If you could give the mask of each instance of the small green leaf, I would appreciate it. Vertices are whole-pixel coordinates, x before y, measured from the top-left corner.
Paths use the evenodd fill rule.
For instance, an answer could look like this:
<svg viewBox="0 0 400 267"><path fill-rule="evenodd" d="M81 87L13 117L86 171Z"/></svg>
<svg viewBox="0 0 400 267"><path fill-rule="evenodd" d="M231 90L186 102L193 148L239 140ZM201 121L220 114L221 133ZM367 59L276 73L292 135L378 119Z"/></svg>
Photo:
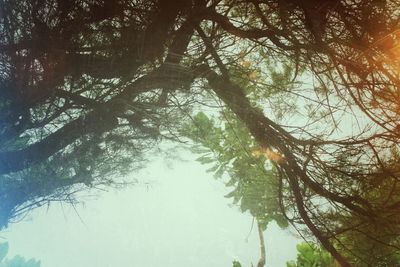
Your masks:
<svg viewBox="0 0 400 267"><path fill-rule="evenodd" d="M232 191L226 195L225 196L226 198L230 198L235 196L237 194L236 190L234 190Z"/></svg>
<svg viewBox="0 0 400 267"><path fill-rule="evenodd" d="M233 266L234 267L242 267L241 263L238 261L234 261L232 262Z"/></svg>
<svg viewBox="0 0 400 267"><path fill-rule="evenodd" d="M220 165L215 165L210 168L205 171L207 172L213 172L217 171L220 167Z"/></svg>
<svg viewBox="0 0 400 267"><path fill-rule="evenodd" d="M225 171L225 166L223 165L222 164L214 174L214 178L216 179L221 178L223 174Z"/></svg>
<svg viewBox="0 0 400 267"><path fill-rule="evenodd" d="M214 159L208 156L209 155L205 155L203 156L202 156L196 159L196 161L200 162L201 164L205 164L214 162Z"/></svg>

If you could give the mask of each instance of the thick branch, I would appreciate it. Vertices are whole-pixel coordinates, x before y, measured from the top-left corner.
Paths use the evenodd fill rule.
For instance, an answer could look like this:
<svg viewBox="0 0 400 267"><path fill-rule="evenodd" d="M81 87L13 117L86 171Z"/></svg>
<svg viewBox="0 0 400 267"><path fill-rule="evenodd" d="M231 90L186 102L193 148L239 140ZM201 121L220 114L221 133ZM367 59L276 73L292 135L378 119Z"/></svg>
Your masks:
<svg viewBox="0 0 400 267"><path fill-rule="evenodd" d="M328 252L339 262L341 267L350 267L350 265L347 261L336 249L325 235L323 235L311 220L307 213L307 212L304 206L304 202L298 182L295 177L291 177L290 175L287 175L288 180L293 193L295 198L296 205L300 215L304 222L314 235L321 243Z"/></svg>
<svg viewBox="0 0 400 267"><path fill-rule="evenodd" d="M229 18L216 12L215 10L209 9L205 14L204 18L216 22L220 26L226 31L236 36L243 38L254 39L267 38L274 44L278 47L287 50L293 50L294 48L285 44L279 40L279 36L276 31L267 29L263 29L263 30L255 28L253 29L241 29L235 26L230 22Z"/></svg>
<svg viewBox="0 0 400 267"><path fill-rule="evenodd" d="M24 149L13 151L9 151L0 153L0 174L4 174L21 170L33 165L44 161L52 155L84 135L92 133L101 133L112 129L117 125L117 121L115 117L104 114L100 114L100 112L95 112L87 116L83 116L67 124L47 137L40 141L31 145Z"/></svg>
<svg viewBox="0 0 400 267"><path fill-rule="evenodd" d="M137 80L129 86L120 94L104 104L95 109L86 115L79 118L69 123L40 141L20 150L0 152L0 174L4 174L19 171L30 166L44 161L51 156L84 135L92 133L102 133L111 130L117 125L117 121L116 117L121 109L121 105L115 105L120 101L126 102L126 100L132 99L139 94L156 88L173 87L177 87L186 85L194 78L190 75L190 70L185 70L186 76L181 73L182 70L174 68L172 69L167 65Z"/></svg>
<svg viewBox="0 0 400 267"><path fill-rule="evenodd" d="M304 171L300 168L295 160L294 156L289 149L285 145L285 141L282 137L279 132L274 129L262 113L262 112L256 109L251 106L243 91L240 87L225 79L224 79L210 69L206 75L209 84L214 91L246 125L253 136L262 145L268 147L276 147L285 157L286 161L281 163L280 166L287 174L291 187L295 195L297 207L304 222L330 253L344 266L349 266L345 259L340 255L330 242L328 238L323 235L313 223L309 217L304 207L304 202L302 197L297 179L300 179L316 193L334 201L342 204L352 210L365 215L370 215L365 210L355 205L348 199L331 192L310 179Z"/></svg>
<svg viewBox="0 0 400 267"><path fill-rule="evenodd" d="M244 90L237 85L221 77L210 69L206 74L206 77L209 84L213 89L216 94L220 97L247 127L256 140L263 146L277 148L282 155L284 155L286 160L288 173L297 177L301 180L316 193L331 200L342 204L351 210L366 216L372 216L374 215L359 206L352 203L353 198L342 197L326 189L311 179L297 163L295 157L291 151L287 146L287 141L283 135L273 127L269 119L265 117L261 111L251 106L250 102L244 94Z"/></svg>

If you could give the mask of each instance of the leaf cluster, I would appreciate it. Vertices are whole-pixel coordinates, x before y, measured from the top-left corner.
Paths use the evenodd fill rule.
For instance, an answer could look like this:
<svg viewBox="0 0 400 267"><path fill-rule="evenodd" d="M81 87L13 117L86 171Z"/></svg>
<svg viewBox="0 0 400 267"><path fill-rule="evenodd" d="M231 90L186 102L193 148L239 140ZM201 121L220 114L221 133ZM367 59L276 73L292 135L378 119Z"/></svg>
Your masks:
<svg viewBox="0 0 400 267"><path fill-rule="evenodd" d="M182 134L193 140L195 143L192 150L201 155L197 160L202 164L206 164L211 166L208 171L214 173L214 177L219 178L223 177L227 178L226 186L235 188L225 196L233 199L233 203L239 205L242 212L248 212L257 219L264 230L270 221L275 221L282 227L286 227L287 223L280 211L278 191L278 177L275 170L265 157L252 155L252 151L259 149L259 147L241 122L236 119L232 114L225 110L221 113L224 114L226 120L220 125L214 119L210 118L204 113L201 112L192 117L192 122L185 125L182 130Z"/></svg>
<svg viewBox="0 0 400 267"><path fill-rule="evenodd" d="M7 242L5 243L1 243L0 246L0 267L40 267L41 264L40 261L33 259L26 260L25 258L19 255L14 256L12 259L5 259L6 256L8 252L9 246Z"/></svg>
<svg viewBox="0 0 400 267"><path fill-rule="evenodd" d="M296 246L298 252L296 261L287 262L286 266L289 267L334 267L335 263L333 258L327 251L320 247L312 243L301 243Z"/></svg>

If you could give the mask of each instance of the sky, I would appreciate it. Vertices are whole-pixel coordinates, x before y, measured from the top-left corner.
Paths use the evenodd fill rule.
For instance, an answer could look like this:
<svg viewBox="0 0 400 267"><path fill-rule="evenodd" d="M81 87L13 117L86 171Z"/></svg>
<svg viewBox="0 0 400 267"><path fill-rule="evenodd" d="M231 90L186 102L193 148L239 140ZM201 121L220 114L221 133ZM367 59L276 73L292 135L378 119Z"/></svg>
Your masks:
<svg viewBox="0 0 400 267"><path fill-rule="evenodd" d="M27 258L41 259L42 267L109 267L113 266L182 267L231 267L233 259L240 261L243 267L249 267L257 264L260 255L258 235L256 225L252 229L252 217L239 211L238 207L232 204L232 200L223 197L230 191L221 180L215 180L210 173L206 172L207 167L195 161L196 156L188 152L182 152L180 157L186 160L157 157L153 157L147 167L131 175L131 179L139 182L124 189L111 189L105 192L87 193L80 198L83 202L74 208L67 204L55 203L48 208L44 207L36 209L21 221L10 225L6 230L0 232L0 242L8 241L10 246L9 257L19 254ZM272 222L264 234L266 242L266 267L284 267L286 262L296 258L296 243L301 242L293 230L282 230Z"/></svg>

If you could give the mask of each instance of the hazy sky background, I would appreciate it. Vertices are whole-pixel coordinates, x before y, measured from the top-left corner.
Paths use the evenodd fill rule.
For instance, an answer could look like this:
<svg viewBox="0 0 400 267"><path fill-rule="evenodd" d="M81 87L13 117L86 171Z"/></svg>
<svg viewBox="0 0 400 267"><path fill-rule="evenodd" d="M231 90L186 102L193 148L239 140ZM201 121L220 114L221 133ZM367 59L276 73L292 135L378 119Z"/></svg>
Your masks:
<svg viewBox="0 0 400 267"><path fill-rule="evenodd" d="M242 214L237 207L232 205L232 200L223 197L231 190L225 187L222 181L213 179L211 174L206 172L207 167L195 161L196 156L183 151L182 157L187 161L167 160L157 157L144 169L132 176L139 180L138 184L124 189L98 193L96 197L85 197L85 203L76 207L79 217L71 206L56 203L51 206L37 209L21 222L13 224L0 233L2 240L10 242L9 258L18 253L26 258L33 257L42 261L42 267L113 267L117 266L178 267L232 267L232 260L238 260L246 267L257 264L260 252L256 224L251 231L252 217L248 214ZM302 241L288 230L280 230L275 224L271 224L265 233L267 254L267 267L284 267L286 261L296 257L296 243Z"/></svg>

